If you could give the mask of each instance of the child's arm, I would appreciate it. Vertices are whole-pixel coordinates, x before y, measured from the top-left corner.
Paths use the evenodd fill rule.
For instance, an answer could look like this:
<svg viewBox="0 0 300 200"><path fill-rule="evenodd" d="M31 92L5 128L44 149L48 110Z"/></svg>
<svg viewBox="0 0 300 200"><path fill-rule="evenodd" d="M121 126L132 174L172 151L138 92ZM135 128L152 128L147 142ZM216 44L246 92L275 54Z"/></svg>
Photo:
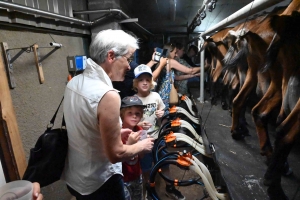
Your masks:
<svg viewBox="0 0 300 200"><path fill-rule="evenodd" d="M156 112L155 113L157 118L161 118L164 114L164 110L163 109L161 110L156 110Z"/></svg>
<svg viewBox="0 0 300 200"><path fill-rule="evenodd" d="M159 118L160 118L164 115L165 111L164 112L165 108L165 105L162 100L160 96L159 95L158 93L158 102L157 111L155 113L158 119Z"/></svg>

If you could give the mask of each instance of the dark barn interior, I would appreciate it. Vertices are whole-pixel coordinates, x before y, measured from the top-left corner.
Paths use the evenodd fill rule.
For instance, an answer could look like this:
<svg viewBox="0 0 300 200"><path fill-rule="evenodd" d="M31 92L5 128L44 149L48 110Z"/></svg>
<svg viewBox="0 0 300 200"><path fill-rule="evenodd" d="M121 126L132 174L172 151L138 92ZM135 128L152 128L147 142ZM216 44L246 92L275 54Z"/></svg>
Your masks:
<svg viewBox="0 0 300 200"><path fill-rule="evenodd" d="M189 85L189 97L201 126L195 130L203 139L202 149L205 153L195 153L194 145L190 144L175 148L173 142L167 146L167 151L192 151L209 171L215 184L213 188L219 196L215 198L211 196L202 178L194 171L181 166L171 166L171 179L191 181L185 186L177 186L187 200L214 199L250 200L255 199L288 199L293 200L300 199L299 148L300 112L299 103L300 79L298 53L300 53L298 32L300 25L297 19L300 8L300 0L149 0L145 1L137 0L0 0L0 41L1 45L0 66L0 139L1 155L0 186L12 181L21 179L27 166L30 152L40 134L44 132L64 93L68 78L82 72L72 69L70 62L77 57L89 56L89 46L94 36L100 31L108 29L119 30L134 34L139 39L139 48L134 55L134 62L142 64L151 60L155 47L163 48L164 44L182 43L186 51L191 44L197 46L199 51L193 59L194 63L201 68L200 81ZM76 199L69 192L64 181L60 180L40 189L45 199ZM155 191L159 199L166 199L162 177L156 173L155 180ZM57 121L62 121L62 108L60 108ZM219 197L226 193L226 198Z"/></svg>

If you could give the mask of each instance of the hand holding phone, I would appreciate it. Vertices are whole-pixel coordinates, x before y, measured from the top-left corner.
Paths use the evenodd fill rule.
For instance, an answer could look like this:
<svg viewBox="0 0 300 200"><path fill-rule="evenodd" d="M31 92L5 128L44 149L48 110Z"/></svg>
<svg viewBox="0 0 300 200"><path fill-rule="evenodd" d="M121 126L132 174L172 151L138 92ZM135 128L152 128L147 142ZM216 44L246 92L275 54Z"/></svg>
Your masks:
<svg viewBox="0 0 300 200"><path fill-rule="evenodd" d="M157 47L155 48L154 61L159 62L163 52L163 49Z"/></svg>

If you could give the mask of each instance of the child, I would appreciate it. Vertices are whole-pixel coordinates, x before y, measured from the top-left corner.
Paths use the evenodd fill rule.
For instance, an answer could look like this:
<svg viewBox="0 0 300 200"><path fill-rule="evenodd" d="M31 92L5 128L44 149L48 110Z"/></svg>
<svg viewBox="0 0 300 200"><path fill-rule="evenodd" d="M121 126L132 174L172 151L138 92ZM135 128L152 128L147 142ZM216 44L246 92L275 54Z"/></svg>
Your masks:
<svg viewBox="0 0 300 200"><path fill-rule="evenodd" d="M137 126L143 116L143 103L138 97L134 96L130 96L122 99L121 105L121 109L120 113L123 124L122 123L123 128L130 128L133 132L129 134L128 138L123 138L123 143L129 145L133 144L137 142L141 139L141 133L142 127ZM143 188L142 184L142 180L140 162L138 154L130 160L122 163L122 169L124 177L124 184L125 196L126 200L141 200L143 196L142 195Z"/></svg>
<svg viewBox="0 0 300 200"><path fill-rule="evenodd" d="M143 127L144 130L147 130L147 133L153 137L155 139L157 139L159 126L157 126L157 119L163 117L164 113L165 106L159 94L151 91L154 87L154 85L152 79L152 73L151 68L146 65L142 64L138 66L137 66L135 70L134 71L135 75L135 79L133 81L133 87L136 92L137 92L136 97L137 95L144 105L144 113L143 118L139 124L139 126Z"/></svg>
<svg viewBox="0 0 300 200"><path fill-rule="evenodd" d="M165 114L164 110L166 106L165 105L160 95L156 92L150 91L154 88L153 79L153 75L151 70L149 66L143 65L138 65L134 71L135 75L135 79L133 81L133 89L137 92L136 96L138 96L142 101L144 105L144 116L139 124L143 129L148 130L148 134L152 136L152 137L157 140L159 127L156 124L157 119L161 118ZM147 153L141 160L141 165L143 177L143 182L144 188L143 192L145 197L146 190L145 189L146 184L149 179L153 159L151 153ZM183 200L186 198L173 186L166 182L166 195L171 198L176 199ZM164 174L170 177L170 171L169 167L162 168Z"/></svg>
<svg viewBox="0 0 300 200"><path fill-rule="evenodd" d="M134 69L135 78L133 81L133 89L137 92L136 96L138 96L142 101L144 105L144 109L143 118L139 124L143 129L147 130L148 134L155 139L157 140L159 127L157 125L157 119L161 118L164 114L164 110L165 106L159 94L151 91L154 86L152 79L152 72L150 68L146 65L141 64ZM146 190L145 187L147 182L149 179L150 172L152 167L152 161L153 161L151 152L144 156L141 160L141 164L143 176L144 188L143 192L145 197Z"/></svg>

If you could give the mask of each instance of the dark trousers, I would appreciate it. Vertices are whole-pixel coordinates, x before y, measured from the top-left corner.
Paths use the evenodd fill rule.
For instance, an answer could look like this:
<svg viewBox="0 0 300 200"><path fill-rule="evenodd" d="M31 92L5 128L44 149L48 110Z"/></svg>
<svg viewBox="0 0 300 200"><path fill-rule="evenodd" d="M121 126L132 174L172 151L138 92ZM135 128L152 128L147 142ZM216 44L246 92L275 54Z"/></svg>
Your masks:
<svg viewBox="0 0 300 200"><path fill-rule="evenodd" d="M76 197L77 200L125 200L123 176L119 175L120 174L116 174L111 177L97 190L91 194L87 195L82 195L67 185L67 187L69 191L72 195Z"/></svg>

